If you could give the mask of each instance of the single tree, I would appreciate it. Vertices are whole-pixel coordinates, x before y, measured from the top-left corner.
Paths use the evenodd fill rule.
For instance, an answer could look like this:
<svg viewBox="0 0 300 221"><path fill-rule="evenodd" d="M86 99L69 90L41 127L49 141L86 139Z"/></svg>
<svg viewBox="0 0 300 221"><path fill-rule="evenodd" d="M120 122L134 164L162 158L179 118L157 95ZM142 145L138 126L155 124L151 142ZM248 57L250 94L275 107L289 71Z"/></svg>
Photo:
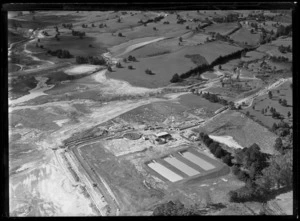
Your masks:
<svg viewBox="0 0 300 221"><path fill-rule="evenodd" d="M287 114L288 118L290 118L291 114L290 110Z"/></svg>
<svg viewBox="0 0 300 221"><path fill-rule="evenodd" d="M175 73L170 81L171 83L175 83L180 81L180 78L178 74L176 72L176 75Z"/></svg>
<svg viewBox="0 0 300 221"><path fill-rule="evenodd" d="M271 91L268 92L269 99L272 99L273 96Z"/></svg>
<svg viewBox="0 0 300 221"><path fill-rule="evenodd" d="M282 139L281 138L277 138L275 141L274 149L280 152L283 150L283 146Z"/></svg>

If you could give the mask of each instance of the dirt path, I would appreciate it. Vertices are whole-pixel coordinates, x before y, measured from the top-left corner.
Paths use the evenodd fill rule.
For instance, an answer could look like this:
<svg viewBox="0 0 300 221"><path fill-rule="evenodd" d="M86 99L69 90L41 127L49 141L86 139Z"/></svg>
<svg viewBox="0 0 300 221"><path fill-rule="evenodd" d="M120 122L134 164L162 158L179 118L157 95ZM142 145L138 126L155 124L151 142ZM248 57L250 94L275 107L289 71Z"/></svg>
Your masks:
<svg viewBox="0 0 300 221"><path fill-rule="evenodd" d="M47 85L46 82L48 78L42 77L35 77L37 78L35 79L39 81L36 87L28 92L31 94L25 95L23 96L14 100L10 100L9 98L9 106L13 107L14 106L18 104L23 103L30 100L43 95L47 95L44 91L48 90L54 87L54 85Z"/></svg>
<svg viewBox="0 0 300 221"><path fill-rule="evenodd" d="M248 102L248 106L242 108L244 108L245 109L251 107L253 102L256 97L266 95L269 91L274 89L278 87L284 83L288 81L292 81L292 78L282 78L280 79L274 83L265 87L265 88L259 91L253 95L250 96L239 100L237 101L235 101L235 105L237 106L242 104L244 102L246 105Z"/></svg>
<svg viewBox="0 0 300 221"><path fill-rule="evenodd" d="M33 52L27 49L27 45L30 43L37 41L37 39L33 39L28 42L24 44L24 52L26 53L26 57L27 56L34 60L34 61L38 61L48 63L52 65L56 64L55 63L51 61L39 59L39 58L33 55ZM39 37L42 34L38 34Z"/></svg>

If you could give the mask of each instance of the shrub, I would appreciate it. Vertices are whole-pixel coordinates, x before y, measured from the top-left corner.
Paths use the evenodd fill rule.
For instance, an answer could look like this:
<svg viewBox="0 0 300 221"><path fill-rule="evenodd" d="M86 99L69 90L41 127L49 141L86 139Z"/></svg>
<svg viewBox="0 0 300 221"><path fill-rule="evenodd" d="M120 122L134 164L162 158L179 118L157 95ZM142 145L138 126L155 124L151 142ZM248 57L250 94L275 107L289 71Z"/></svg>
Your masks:
<svg viewBox="0 0 300 221"><path fill-rule="evenodd" d="M134 66L130 65L129 64L128 69L132 70L134 68L132 67Z"/></svg>
<svg viewBox="0 0 300 221"><path fill-rule="evenodd" d="M150 75L154 75L154 74L150 69L146 69L145 72L146 74Z"/></svg>

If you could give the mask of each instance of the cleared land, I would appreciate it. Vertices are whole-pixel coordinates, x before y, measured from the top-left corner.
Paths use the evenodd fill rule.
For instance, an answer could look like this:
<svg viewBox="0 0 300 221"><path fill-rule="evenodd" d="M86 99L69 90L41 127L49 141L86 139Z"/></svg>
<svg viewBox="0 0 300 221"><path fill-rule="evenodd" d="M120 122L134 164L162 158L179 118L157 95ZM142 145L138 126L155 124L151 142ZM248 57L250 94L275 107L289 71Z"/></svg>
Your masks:
<svg viewBox="0 0 300 221"><path fill-rule="evenodd" d="M277 136L271 132L267 129L255 122L244 115L238 112L228 111L224 114L218 116L209 122L204 125L203 129L208 132L218 136L231 136L240 145L244 147L248 147L254 143L257 143L260 147L262 152L273 154L274 149L273 148L275 141ZM203 128L198 128L201 130Z"/></svg>

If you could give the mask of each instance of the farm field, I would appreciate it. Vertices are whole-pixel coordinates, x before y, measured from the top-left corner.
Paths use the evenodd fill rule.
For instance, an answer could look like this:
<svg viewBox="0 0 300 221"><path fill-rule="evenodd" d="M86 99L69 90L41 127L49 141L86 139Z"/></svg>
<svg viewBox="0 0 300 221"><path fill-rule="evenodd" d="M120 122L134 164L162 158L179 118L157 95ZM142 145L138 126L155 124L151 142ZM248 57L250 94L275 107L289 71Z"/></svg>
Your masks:
<svg viewBox="0 0 300 221"><path fill-rule="evenodd" d="M246 42L247 45L257 45L259 42L260 38L260 34L252 34L249 32L251 31L246 28L241 28L241 29L234 33L230 36L234 41L244 43Z"/></svg>
<svg viewBox="0 0 300 221"><path fill-rule="evenodd" d="M155 88L170 85L170 80L175 73L183 73L196 66L189 58L182 57L177 53L170 53L172 54L159 55L154 57L140 58L138 62L123 63L124 68L117 68L112 72L107 74L109 77L126 81L132 84L132 85L150 88ZM149 75L145 73L146 69L150 69L154 73L153 75ZM127 69L130 64L133 68L133 70Z"/></svg>
<svg viewBox="0 0 300 221"><path fill-rule="evenodd" d="M238 27L237 23L227 23L225 24L214 24L205 28L205 32L207 33L212 32L218 33L222 35L226 35Z"/></svg>
<svg viewBox="0 0 300 221"><path fill-rule="evenodd" d="M199 55L204 57L209 64L219 57L238 51L241 48L234 46L229 45L219 42L213 42L211 43L199 46L187 47L184 48L175 52L151 57L143 58L138 58L138 62L122 63L125 68L117 68L112 72L108 74L109 77L122 80L127 81L133 85L151 88L160 87L170 84L170 80L175 73L181 74L193 68L197 65L185 56L192 55ZM151 70L155 75L148 75L144 72L147 68ZM138 55L144 53L139 49L133 52L133 54ZM133 66L133 70L128 69L129 64ZM128 56L132 54L129 52Z"/></svg>

